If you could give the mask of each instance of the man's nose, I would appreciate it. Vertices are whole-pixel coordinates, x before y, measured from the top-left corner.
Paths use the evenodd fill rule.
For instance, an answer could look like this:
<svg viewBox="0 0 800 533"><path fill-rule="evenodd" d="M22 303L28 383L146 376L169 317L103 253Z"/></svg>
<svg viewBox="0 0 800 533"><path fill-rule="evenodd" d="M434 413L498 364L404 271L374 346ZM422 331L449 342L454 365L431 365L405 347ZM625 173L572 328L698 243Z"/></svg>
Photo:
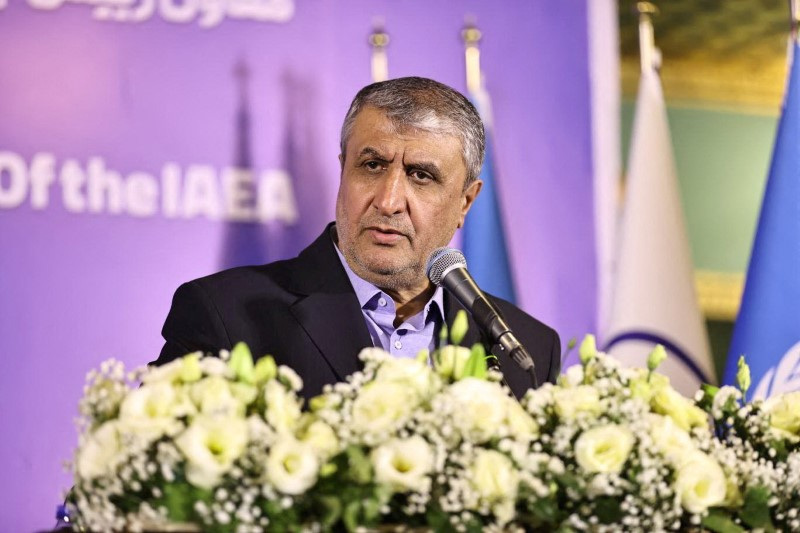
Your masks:
<svg viewBox="0 0 800 533"><path fill-rule="evenodd" d="M406 186L407 182L404 169L392 169L384 175L380 181L375 194L373 204L381 215L390 216L403 212L406 207Z"/></svg>

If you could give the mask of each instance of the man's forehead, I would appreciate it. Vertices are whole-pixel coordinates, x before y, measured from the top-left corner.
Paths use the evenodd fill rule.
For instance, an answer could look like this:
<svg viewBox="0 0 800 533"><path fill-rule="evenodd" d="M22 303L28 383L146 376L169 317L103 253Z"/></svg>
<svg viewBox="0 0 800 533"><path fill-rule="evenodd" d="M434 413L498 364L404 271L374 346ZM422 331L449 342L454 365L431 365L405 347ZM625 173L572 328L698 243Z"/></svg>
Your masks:
<svg viewBox="0 0 800 533"><path fill-rule="evenodd" d="M458 154L461 150L461 139L454 134L442 128L436 129L423 128L416 125L404 124L393 119L382 110L372 107L367 107L356 116L347 145L348 151L363 154L371 152L392 152L396 150L398 142L407 143L417 151L426 151L426 147L434 153L440 153L447 144Z"/></svg>

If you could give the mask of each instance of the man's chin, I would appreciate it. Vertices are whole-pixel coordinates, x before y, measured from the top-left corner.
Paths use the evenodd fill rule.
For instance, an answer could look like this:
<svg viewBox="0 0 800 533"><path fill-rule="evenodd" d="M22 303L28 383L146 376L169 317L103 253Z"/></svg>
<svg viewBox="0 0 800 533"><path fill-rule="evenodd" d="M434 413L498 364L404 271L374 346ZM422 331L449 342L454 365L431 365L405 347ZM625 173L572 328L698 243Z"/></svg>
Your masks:
<svg viewBox="0 0 800 533"><path fill-rule="evenodd" d="M366 261L360 263L360 273L357 272L362 278L376 286L383 288L399 288L416 284L417 278L421 275L418 271L418 269L411 265L392 262L384 262Z"/></svg>

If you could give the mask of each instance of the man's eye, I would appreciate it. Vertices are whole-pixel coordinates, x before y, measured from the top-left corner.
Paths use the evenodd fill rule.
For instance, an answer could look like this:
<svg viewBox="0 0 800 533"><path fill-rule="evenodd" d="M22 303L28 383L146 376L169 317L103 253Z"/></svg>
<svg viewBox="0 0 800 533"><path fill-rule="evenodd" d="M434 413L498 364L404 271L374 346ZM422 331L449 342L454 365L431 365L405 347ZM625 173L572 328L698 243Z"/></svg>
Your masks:
<svg viewBox="0 0 800 533"><path fill-rule="evenodd" d="M380 162L376 161L368 161L363 165L369 170L379 170L382 166Z"/></svg>
<svg viewBox="0 0 800 533"><path fill-rule="evenodd" d="M428 173L423 171L417 170L413 170L408 173L413 179L419 182L424 182L433 181L433 177Z"/></svg>

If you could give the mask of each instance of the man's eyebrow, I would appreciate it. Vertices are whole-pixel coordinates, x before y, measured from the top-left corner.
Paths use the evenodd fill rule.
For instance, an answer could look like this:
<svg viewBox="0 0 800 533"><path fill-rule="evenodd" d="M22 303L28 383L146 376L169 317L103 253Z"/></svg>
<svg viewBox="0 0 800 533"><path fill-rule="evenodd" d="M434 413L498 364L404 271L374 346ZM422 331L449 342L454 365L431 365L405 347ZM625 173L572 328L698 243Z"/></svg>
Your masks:
<svg viewBox="0 0 800 533"><path fill-rule="evenodd" d="M358 157L361 158L366 156L375 158L377 159L386 160L386 157L377 149L369 146L365 147L359 152Z"/></svg>

